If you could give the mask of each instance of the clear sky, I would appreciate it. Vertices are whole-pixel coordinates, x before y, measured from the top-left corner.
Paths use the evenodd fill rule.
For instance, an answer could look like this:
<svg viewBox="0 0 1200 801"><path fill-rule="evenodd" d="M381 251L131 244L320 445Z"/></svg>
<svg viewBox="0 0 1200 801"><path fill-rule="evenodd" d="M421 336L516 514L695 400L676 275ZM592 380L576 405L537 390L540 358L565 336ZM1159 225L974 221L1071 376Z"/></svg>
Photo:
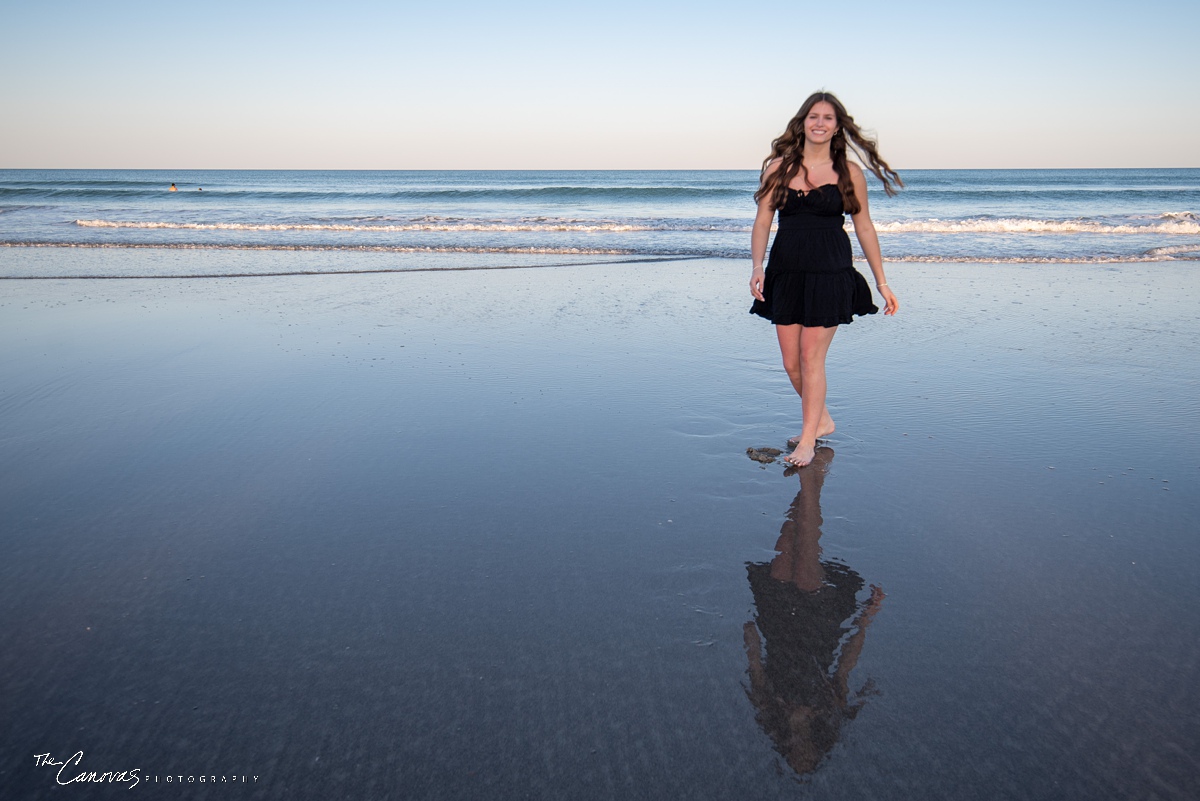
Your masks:
<svg viewBox="0 0 1200 801"><path fill-rule="evenodd" d="M838 94L859 123L877 132L883 155L897 168L1200 166L1200 3L1195 0L950 2L589 2L312 2L277 0L191 3L0 0L0 167L396 169L457 168L755 168L805 96L821 87Z"/></svg>

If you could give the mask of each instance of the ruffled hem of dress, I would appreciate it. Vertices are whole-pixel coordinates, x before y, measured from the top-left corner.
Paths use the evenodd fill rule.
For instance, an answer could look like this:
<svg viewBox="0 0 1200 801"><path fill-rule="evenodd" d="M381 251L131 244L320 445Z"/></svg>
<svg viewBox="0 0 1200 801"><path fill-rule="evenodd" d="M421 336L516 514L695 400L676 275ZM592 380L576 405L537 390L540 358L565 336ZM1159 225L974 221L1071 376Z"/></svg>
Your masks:
<svg viewBox="0 0 1200 801"><path fill-rule="evenodd" d="M754 302L749 312L767 319L777 326L798 324L808 327L831 327L853 322L853 317L877 313L878 309L873 302L870 289L862 275L854 269L830 273L802 272L767 272L763 289L766 300Z"/></svg>

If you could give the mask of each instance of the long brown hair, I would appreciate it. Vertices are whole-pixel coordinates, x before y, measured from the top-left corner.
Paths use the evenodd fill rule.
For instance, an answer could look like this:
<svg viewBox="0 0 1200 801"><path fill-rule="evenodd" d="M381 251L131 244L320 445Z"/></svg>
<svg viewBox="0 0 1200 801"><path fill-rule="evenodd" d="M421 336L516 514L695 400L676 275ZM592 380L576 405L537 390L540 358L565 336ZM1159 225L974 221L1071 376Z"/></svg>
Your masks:
<svg viewBox="0 0 1200 801"><path fill-rule="evenodd" d="M779 208L785 204L787 188L792 179L802 170L807 183L808 172L802 161L805 140L804 121L815 104L826 101L835 111L837 130L830 142L830 151L834 169L838 177L838 188L843 200L843 208L846 213L857 214L862 208L856 195L847 165L847 152L848 144L856 155L882 182L886 193L891 197L904 185L898 174L879 156L876 140L865 135L842 104L832 93L816 92L806 99L783 133L772 142L770 155L764 160L762 170L763 177L753 199L757 202L767 195L771 197L772 207ZM766 176L767 167L776 159L780 160L778 169L771 176Z"/></svg>

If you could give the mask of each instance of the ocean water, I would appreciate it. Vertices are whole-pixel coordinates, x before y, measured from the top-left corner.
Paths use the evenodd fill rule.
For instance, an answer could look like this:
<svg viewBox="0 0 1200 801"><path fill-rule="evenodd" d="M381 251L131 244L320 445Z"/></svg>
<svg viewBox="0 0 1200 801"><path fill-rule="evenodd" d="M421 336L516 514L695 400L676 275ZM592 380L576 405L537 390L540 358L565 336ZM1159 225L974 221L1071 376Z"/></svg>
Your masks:
<svg viewBox="0 0 1200 801"><path fill-rule="evenodd" d="M748 258L756 171L196 171L96 170L0 170L0 246L0 275L13 276L53 271L51 259L15 259L17 246L96 248L203 249L389 253L388 270L646 259ZM886 261L931 262L1103 263L1200 260L1200 169L1139 170L903 170L906 189L891 199L872 181L870 205ZM339 271L337 260L326 260L321 270ZM273 259L273 269L286 271L287 260ZM111 260L101 260L99 269L112 270Z"/></svg>

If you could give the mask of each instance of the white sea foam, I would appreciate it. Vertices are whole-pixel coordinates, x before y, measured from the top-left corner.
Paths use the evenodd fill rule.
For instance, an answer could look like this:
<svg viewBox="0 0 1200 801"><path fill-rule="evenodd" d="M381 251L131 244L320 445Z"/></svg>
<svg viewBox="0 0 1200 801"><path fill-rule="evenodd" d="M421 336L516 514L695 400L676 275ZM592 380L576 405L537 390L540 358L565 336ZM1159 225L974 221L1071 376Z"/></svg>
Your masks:
<svg viewBox="0 0 1200 801"><path fill-rule="evenodd" d="M1147 263L1190 260L1185 253L1156 253L1148 250L1146 253L1134 255L1089 256L1077 257L1007 256L951 256L917 255L893 257L885 260L889 262L917 263L976 264L1075 264L1083 265L1096 264ZM862 259L856 258L860 262L865 263Z"/></svg>
<svg viewBox="0 0 1200 801"><path fill-rule="evenodd" d="M748 257L748 252L732 249L649 250L644 248L524 247L516 246L425 246L344 244L150 243L31 241L0 240L0 247L197 250L394 253L401 254L484 254L636 257L637 261L663 261L704 258L741 260ZM1190 245L1154 248L1138 254L1055 257L1035 255L1010 256L982 253L958 255L920 254L897 255L888 258L888 262L966 264L1009 263L1014 264L1107 264L1140 263L1200 260L1200 243Z"/></svg>
<svg viewBox="0 0 1200 801"><path fill-rule="evenodd" d="M0 241L0 247L29 247L64 248L201 250L272 251L321 252L336 251L394 253L435 253L561 255L615 255L628 256L647 255L642 251L626 248L532 247L510 246L405 246L401 245L325 244L302 245L280 244L177 243L79 242L35 241ZM660 255L666 258L679 258L688 254L672 254L649 254Z"/></svg>
<svg viewBox="0 0 1200 801"><path fill-rule="evenodd" d="M925 220L905 220L889 222L876 222L875 227L879 233L987 234L996 233L1041 234L1076 234L1080 233L1121 235L1130 234L1200 235L1200 223L1189 212L1178 215L1165 214L1153 219L1158 221L1140 225L1110 223L1091 220L1043 220L1028 218L972 218L956 220L929 219Z"/></svg>
<svg viewBox="0 0 1200 801"><path fill-rule="evenodd" d="M94 219L77 219L74 224L85 228L169 230L271 232L448 233L456 232L515 233L617 233L673 231L749 232L749 225L714 223L695 224L674 220L635 222L578 220L574 219L505 221L475 220L422 220L392 223L269 223L223 222L135 221ZM878 233L975 234L1019 234L1200 235L1200 219L1190 212L1162 214L1143 224L1113 223L1091 220L1045 220L1029 218L987 218L904 220L875 222Z"/></svg>
<svg viewBox="0 0 1200 801"><path fill-rule="evenodd" d="M552 222L416 222L396 224L298 223L280 223L276 224L223 222L197 223L162 221L119 221L94 219L74 221L78 226L90 228L138 229L219 230L271 232L293 231L328 232L366 232L371 233L410 232L629 232L663 230L664 226L611 222L558 221Z"/></svg>
<svg viewBox="0 0 1200 801"><path fill-rule="evenodd" d="M1145 255L1150 256L1156 256L1173 257L1187 259L1200 259L1200 242L1187 245L1159 247L1148 250Z"/></svg>

